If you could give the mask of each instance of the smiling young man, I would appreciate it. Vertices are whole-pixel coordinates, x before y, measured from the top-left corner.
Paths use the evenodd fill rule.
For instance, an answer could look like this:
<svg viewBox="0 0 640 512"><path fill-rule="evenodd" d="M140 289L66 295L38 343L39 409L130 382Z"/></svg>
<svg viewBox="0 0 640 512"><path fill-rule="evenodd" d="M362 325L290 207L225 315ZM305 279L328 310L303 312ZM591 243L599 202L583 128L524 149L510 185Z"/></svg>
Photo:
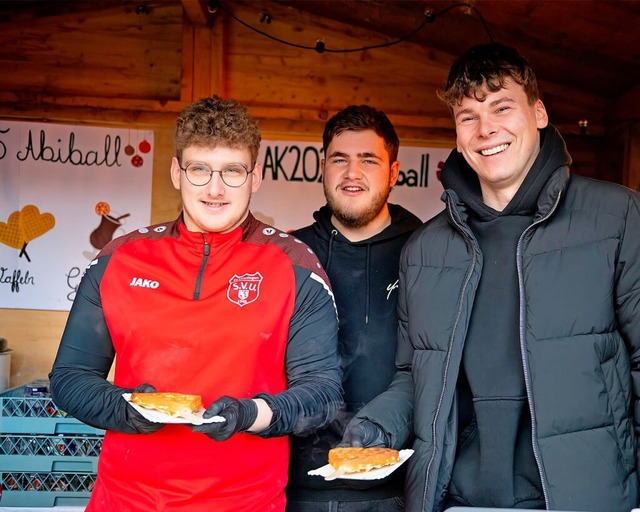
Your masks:
<svg viewBox="0 0 640 512"><path fill-rule="evenodd" d="M332 211L332 222L344 236L353 242L364 240L382 231L392 223L387 201L391 191L397 180L400 163L396 160L392 161L384 139L372 129L358 130L345 130L334 135L327 147L326 158L322 162L323 186L328 208ZM342 115L345 116L354 112L350 111Z"/></svg>
<svg viewBox="0 0 640 512"><path fill-rule="evenodd" d="M171 166L171 177L174 187L180 190L183 204L183 221L190 231L199 232L226 233L240 225L249 215L250 196L260 188L262 176L260 164L256 164L253 170L251 155L247 149L218 148L213 149L195 147L186 147L182 152L181 162L174 156ZM234 188L225 184L225 177L235 179L239 181L244 180L248 173L247 183ZM202 180L208 180L207 185L195 186L188 180L191 175L198 176L202 175ZM208 174L210 169L226 169L223 173Z"/></svg>
<svg viewBox="0 0 640 512"><path fill-rule="evenodd" d="M452 107L454 118L456 124L457 150L476 174L482 191L484 203L497 211L502 211L515 195L528 174L540 152L540 130L547 126L548 118L545 107L539 98L533 99L528 97L523 87L511 79L506 79L502 88L494 93L490 90L478 91L483 99L464 97L460 103L454 103Z"/></svg>
<svg viewBox="0 0 640 512"><path fill-rule="evenodd" d="M402 247L410 235L422 223L417 217L398 205L387 203L398 176L400 164L397 159L399 140L392 124L385 113L367 105L352 105L337 113L326 123L323 134L323 148L325 156L322 162L323 184L327 204L314 213L315 223L292 233L314 250L331 281L337 304L339 321L339 345L343 366L344 408L327 428L292 437L292 455L287 492L289 512L394 512L402 510L403 472L399 471L390 478L362 483L345 480L327 482L316 476L308 476L307 471L327 464L329 449L335 447L341 439L346 424L363 405L387 388L395 372L394 357L397 341L397 299L398 263Z"/></svg>
<svg viewBox="0 0 640 512"><path fill-rule="evenodd" d="M261 168L256 161L261 138L256 123L241 104L214 96L186 106L177 120L171 178L182 199L183 211L177 220L143 228L110 242L87 268L71 311L50 377L53 398L60 407L83 422L107 430L100 455L97 480L86 511L243 512L284 511L289 449L288 435L325 425L341 406L341 374L337 343L337 322L335 305L327 278L316 257L300 241L255 219L250 212L250 197L261 186ZM202 417L222 416L223 421L198 425L153 423L133 409L122 396L134 389L141 392L158 391L200 395L207 408ZM115 359L114 384L105 380ZM139 287L136 282L151 282L153 286Z"/></svg>
<svg viewBox="0 0 640 512"><path fill-rule="evenodd" d="M344 438L385 439L385 445L400 448L414 435L414 454L408 461L405 498L408 512L438 512L450 506L627 512L638 505L638 443L640 400L640 202L638 194L621 186L570 174L571 160L560 133L549 123L530 64L515 49L497 43L473 47L454 62L441 97L451 109L456 125L457 144L441 171L446 210L426 223L407 242L400 261L398 371L389 389L361 410L348 427Z"/></svg>

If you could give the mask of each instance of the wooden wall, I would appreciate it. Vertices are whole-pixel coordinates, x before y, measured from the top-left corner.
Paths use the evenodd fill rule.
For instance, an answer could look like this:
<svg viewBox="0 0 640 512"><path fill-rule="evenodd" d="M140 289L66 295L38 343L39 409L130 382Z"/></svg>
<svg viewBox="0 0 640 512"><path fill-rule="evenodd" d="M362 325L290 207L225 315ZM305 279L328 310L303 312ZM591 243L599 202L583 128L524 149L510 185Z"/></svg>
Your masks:
<svg viewBox="0 0 640 512"><path fill-rule="evenodd" d="M133 4L118 2L77 2L78 11L55 13L26 8L0 21L0 118L79 124L123 126L154 130L155 138L151 221L158 222L175 217L180 209L179 195L172 189L168 173L172 150L173 123L177 112L188 102L213 93L243 101L258 119L265 138L301 138L319 140L323 125L331 114L349 104L368 103L385 110L396 126L402 143L447 147L454 146L453 125L446 108L436 99L435 91L444 81L453 56L407 42L392 47L351 53L320 53L283 45L256 34L221 12L209 18L196 0L154 2L148 12L138 12ZM582 174L605 178L600 160L605 135L603 127L606 102L598 96L572 91L544 81L541 85L551 118L567 136L570 149L575 148L576 170ZM11 384L16 386L48 374L66 320L67 312L0 309L0 336L6 337L13 352ZM285 40L313 46L320 36L330 37L334 48L355 48L380 42L378 34L323 20L274 3L270 31ZM235 15L256 25L262 14L249 2L236 6ZM579 136L574 120L578 111L589 116L595 126L589 138ZM614 180L624 179L622 171Z"/></svg>

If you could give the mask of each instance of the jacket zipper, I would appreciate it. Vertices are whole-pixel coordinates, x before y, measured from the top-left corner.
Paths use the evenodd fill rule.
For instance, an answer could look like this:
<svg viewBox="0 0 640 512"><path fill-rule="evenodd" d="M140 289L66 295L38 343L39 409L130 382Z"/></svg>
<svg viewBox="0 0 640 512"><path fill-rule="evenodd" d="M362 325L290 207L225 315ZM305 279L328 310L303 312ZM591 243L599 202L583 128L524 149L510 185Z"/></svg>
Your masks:
<svg viewBox="0 0 640 512"><path fill-rule="evenodd" d="M524 379L531 419L532 433L532 447L540 478L545 502L545 508L549 511L549 501L547 485L542 470L541 457L537 441L537 432L531 387L530 376L528 368L528 360L525 347L525 333L524 318L525 314L524 303L524 289L522 265L522 245L525 235L541 223L547 220L556 210L563 193L560 191L553 206L546 215L526 228L521 235L518 241L516 252L516 260L518 277L519 293L519 329L521 357L523 365Z"/></svg>
<svg viewBox="0 0 640 512"><path fill-rule="evenodd" d="M210 252L210 247L203 234L204 249L203 254L203 259L197 276L193 298L194 300L198 300L200 296L200 292L203 275L207 264Z"/></svg>
<svg viewBox="0 0 640 512"><path fill-rule="evenodd" d="M427 466L426 472L425 483L422 500L422 512L425 511L424 507L428 485L430 470L435 458L436 446L436 425L440 413L445 392L453 345L462 312L462 306L468 285L474 272L477 261L477 251L472 239L466 232L464 228L454 217L452 213L453 209L450 198L447 198L447 211L449 218L453 224L458 230L466 241L468 246L472 249L473 258L470 266L465 278L458 303L455 320L448 346L445 366L443 383L432 425L432 430L433 444L431 456Z"/></svg>

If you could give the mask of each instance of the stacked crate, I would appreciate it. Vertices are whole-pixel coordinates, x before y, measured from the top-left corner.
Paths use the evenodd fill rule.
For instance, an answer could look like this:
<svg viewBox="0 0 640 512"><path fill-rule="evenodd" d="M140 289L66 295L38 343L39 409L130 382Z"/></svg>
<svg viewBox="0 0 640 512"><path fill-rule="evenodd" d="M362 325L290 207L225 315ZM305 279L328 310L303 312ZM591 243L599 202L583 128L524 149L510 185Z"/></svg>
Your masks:
<svg viewBox="0 0 640 512"><path fill-rule="evenodd" d="M0 506L29 507L52 507L58 505L83 505L87 503L96 478L97 462L101 447L104 431L90 427L67 415L54 404L47 392L33 394L27 385L0 393L0 490Z"/></svg>

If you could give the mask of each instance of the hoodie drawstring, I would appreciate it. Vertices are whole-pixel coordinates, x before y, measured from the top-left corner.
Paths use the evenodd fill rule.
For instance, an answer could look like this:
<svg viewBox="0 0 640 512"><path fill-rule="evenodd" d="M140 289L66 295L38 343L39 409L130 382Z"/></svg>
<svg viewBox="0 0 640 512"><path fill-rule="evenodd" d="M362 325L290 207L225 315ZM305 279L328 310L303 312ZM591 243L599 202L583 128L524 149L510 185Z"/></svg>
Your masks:
<svg viewBox="0 0 640 512"><path fill-rule="evenodd" d="M334 239L338 232L336 229L332 229L330 235L331 235L329 241L328 249L327 260L324 266L325 272L328 272L330 266L332 255L332 251L333 243Z"/></svg>
<svg viewBox="0 0 640 512"><path fill-rule="evenodd" d="M366 269L366 288L365 311L365 324L368 324L369 317L370 301L370 259L371 245L367 244Z"/></svg>

